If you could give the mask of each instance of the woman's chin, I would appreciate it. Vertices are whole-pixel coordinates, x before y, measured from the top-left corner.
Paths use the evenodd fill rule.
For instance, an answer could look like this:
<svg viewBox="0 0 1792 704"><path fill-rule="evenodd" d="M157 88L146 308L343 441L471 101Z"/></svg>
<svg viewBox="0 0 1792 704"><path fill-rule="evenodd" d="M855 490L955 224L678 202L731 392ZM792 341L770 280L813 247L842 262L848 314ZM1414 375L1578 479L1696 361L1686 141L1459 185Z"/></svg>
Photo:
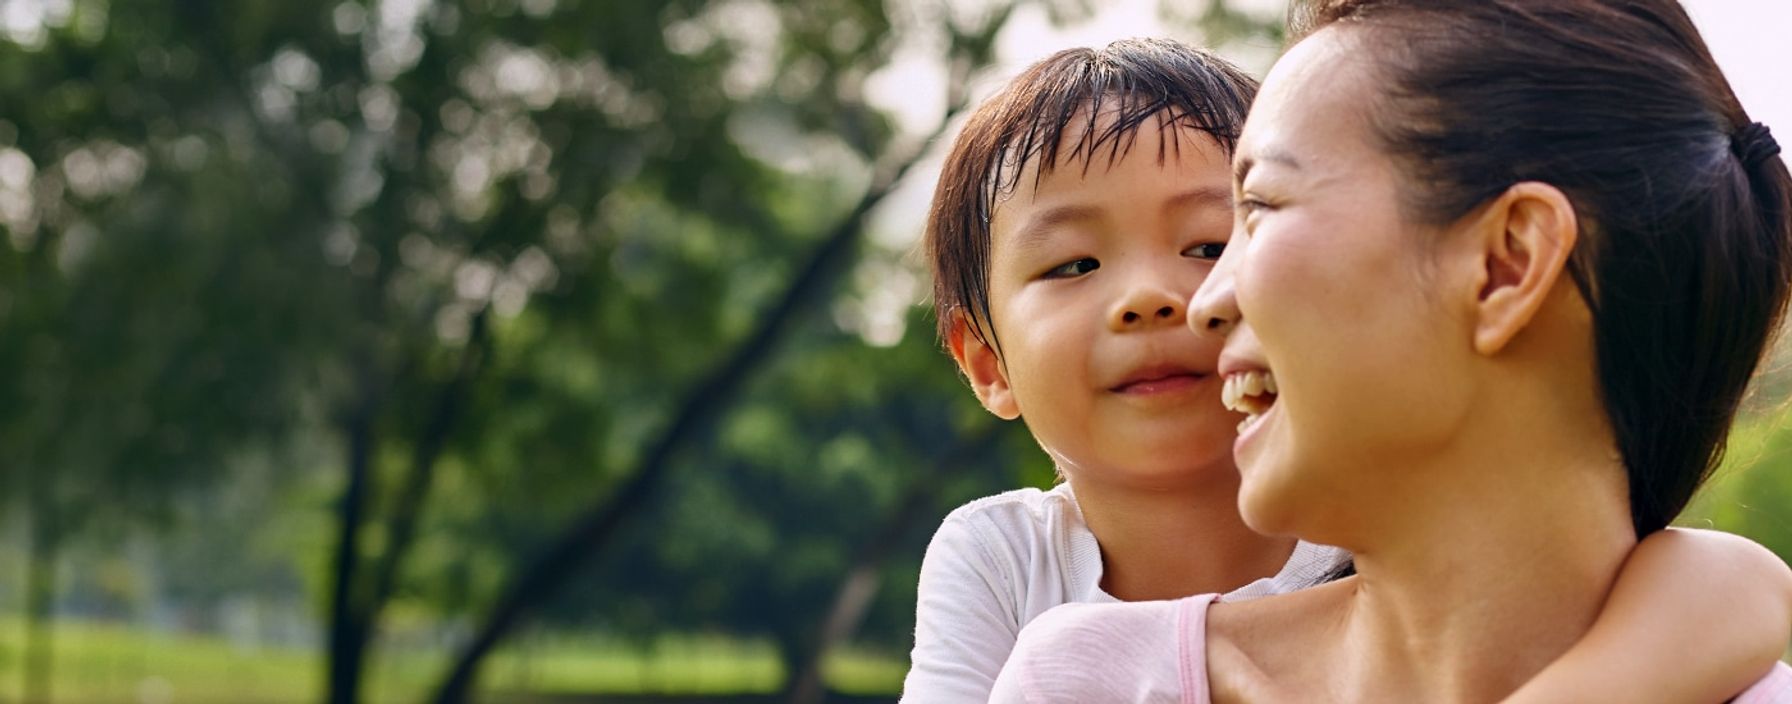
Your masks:
<svg viewBox="0 0 1792 704"><path fill-rule="evenodd" d="M1266 535L1277 535L1284 533L1286 522L1286 510L1281 507L1282 502L1276 501L1274 496L1266 496L1267 492L1260 487L1261 483L1247 478L1241 484L1239 498L1239 509L1241 517L1248 527L1258 533Z"/></svg>
<svg viewBox="0 0 1792 704"><path fill-rule="evenodd" d="M1240 463L1241 480L1239 494L1239 509L1242 518L1251 529L1264 535L1292 535L1299 525L1299 516L1311 514L1311 510L1302 510L1300 486L1287 466L1271 457L1260 456L1252 459L1247 467L1244 462Z"/></svg>

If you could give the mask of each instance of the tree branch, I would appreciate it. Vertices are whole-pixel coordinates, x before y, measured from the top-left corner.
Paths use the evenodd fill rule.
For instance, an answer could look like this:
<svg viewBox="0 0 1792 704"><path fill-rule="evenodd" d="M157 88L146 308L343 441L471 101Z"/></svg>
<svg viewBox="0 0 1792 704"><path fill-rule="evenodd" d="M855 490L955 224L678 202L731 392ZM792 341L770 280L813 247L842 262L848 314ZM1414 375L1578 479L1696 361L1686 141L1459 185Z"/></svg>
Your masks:
<svg viewBox="0 0 1792 704"><path fill-rule="evenodd" d="M625 518L645 502L663 479L669 459L677 449L685 446L730 404L736 392L765 360L801 311L821 300L856 247L869 213L884 200L924 153L926 145L941 136L954 115L964 109L962 104L953 106L932 137L877 174L868 190L809 256L791 284L734 351L694 386L679 404L672 420L649 446L635 470L617 491L579 516L506 589L473 638L463 647L434 699L441 704L460 704L468 699L480 660L517 626L529 607L541 602L610 538Z"/></svg>
<svg viewBox="0 0 1792 704"><path fill-rule="evenodd" d="M944 484L937 479L943 474L965 465L1003 430L1004 425L985 419L978 429L967 435L961 435L944 457L926 465L926 469L910 479L902 496L880 522L878 530L856 550L850 568L840 583L825 615L805 644L807 650L799 660L786 689L790 704L813 704L824 701L826 693L822 665L827 654L834 646L851 638L858 630L879 588L877 573L919 518L930 515L924 508L938 493Z"/></svg>
<svg viewBox="0 0 1792 704"><path fill-rule="evenodd" d="M387 526L388 544L378 564L373 588L363 613L369 632L376 625L378 614L390 597L407 551L414 540L424 501L432 484L437 462L465 402L469 387L483 368L489 339L489 304L475 315L467 344L463 349L455 375L441 390L438 400L413 452L411 467L401 488Z"/></svg>
<svg viewBox="0 0 1792 704"><path fill-rule="evenodd" d="M372 458L377 438L372 426L378 413L378 393L371 373L364 368L361 375L362 399L344 418L344 431L348 442L346 463L347 483L338 508L340 533L336 550L331 597L331 627L329 633L328 688L331 704L352 704L356 701L361 657L366 641L364 630L363 603L358 598L359 537L368 500Z"/></svg>

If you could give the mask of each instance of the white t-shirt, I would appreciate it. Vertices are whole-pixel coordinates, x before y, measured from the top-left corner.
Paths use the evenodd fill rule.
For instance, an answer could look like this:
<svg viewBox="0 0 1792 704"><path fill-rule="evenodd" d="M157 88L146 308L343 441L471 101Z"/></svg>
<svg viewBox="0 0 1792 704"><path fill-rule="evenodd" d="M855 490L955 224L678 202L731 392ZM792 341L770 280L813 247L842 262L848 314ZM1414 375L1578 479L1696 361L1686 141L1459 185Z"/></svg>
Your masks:
<svg viewBox="0 0 1792 704"><path fill-rule="evenodd" d="M910 704L949 704L957 702L985 703L1022 627L1052 607L1068 603L1115 603L1119 601L1099 588L1103 567L1097 541L1085 524L1068 483L1047 490L1020 489L976 500L948 514L927 548L919 579L915 643L901 701ZM1315 584L1349 557L1341 549L1300 542L1279 574L1258 580L1226 595L1233 600L1287 592Z"/></svg>

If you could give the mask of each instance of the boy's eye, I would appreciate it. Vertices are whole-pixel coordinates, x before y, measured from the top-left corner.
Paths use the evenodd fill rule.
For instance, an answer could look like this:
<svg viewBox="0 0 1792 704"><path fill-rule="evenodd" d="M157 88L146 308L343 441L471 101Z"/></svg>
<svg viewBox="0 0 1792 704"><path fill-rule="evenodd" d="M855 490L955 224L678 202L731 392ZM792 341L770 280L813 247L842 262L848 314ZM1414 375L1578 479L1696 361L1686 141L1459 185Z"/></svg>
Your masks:
<svg viewBox="0 0 1792 704"><path fill-rule="evenodd" d="M1216 260L1220 258L1226 247L1225 243L1204 243L1193 246L1184 251L1183 255L1201 259Z"/></svg>
<svg viewBox="0 0 1792 704"><path fill-rule="evenodd" d="M1092 258L1082 258L1061 265L1049 270L1044 274L1044 278L1050 279L1078 277L1100 268L1100 262Z"/></svg>

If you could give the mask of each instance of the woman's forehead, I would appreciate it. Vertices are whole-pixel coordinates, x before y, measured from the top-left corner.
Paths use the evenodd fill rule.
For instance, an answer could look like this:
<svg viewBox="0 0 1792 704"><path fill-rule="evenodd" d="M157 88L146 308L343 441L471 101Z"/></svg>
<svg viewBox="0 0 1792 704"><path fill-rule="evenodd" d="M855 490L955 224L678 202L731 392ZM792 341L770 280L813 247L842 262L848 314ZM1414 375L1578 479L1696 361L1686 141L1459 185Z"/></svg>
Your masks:
<svg viewBox="0 0 1792 704"><path fill-rule="evenodd" d="M1374 100L1378 86L1362 42L1330 27L1311 36L1294 46L1272 69L1250 113L1235 156L1239 166L1266 161L1294 161L1317 168L1348 154L1356 158L1371 150Z"/></svg>

